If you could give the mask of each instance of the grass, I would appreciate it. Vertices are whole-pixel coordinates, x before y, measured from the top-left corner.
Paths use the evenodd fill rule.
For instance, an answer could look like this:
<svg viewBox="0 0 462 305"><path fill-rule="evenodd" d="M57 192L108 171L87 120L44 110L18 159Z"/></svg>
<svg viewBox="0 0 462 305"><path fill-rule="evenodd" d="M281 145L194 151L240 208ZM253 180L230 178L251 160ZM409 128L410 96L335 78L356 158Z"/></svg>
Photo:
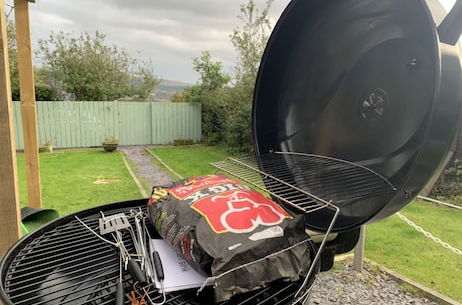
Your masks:
<svg viewBox="0 0 462 305"><path fill-rule="evenodd" d="M398 272L405 276L452 298L462 302L462 278L460 274L462 270L462 257L457 255L452 252L433 242L416 231L396 216L392 217L367 227L366 248L366 256L374 261ZM417 201L404 208L402 213L419 225L457 248L462 249L462 227L460 223L462 212L444 207L436 206ZM169 148L157 148L151 149L168 165L184 177L197 175L214 173L216 171L207 163L222 160L228 155L223 147L173 147Z"/></svg>
<svg viewBox="0 0 462 305"><path fill-rule="evenodd" d="M212 174L215 173L215 169L209 165L209 162L215 162L224 160L228 155L224 147L218 146L182 146L180 147L152 148L150 149L175 171L183 177Z"/></svg>
<svg viewBox="0 0 462 305"><path fill-rule="evenodd" d="M97 205L137 198L141 197L138 189L128 172L124 164L120 153L106 153L100 150L76 150L74 151L66 151L40 154L43 207L57 210L61 216ZM21 203L24 207L27 202L24 155L18 154L18 171ZM98 180L109 180L109 184L94 184Z"/></svg>
<svg viewBox="0 0 462 305"><path fill-rule="evenodd" d="M380 222L367 226L366 249L366 256L376 262L396 271L401 274L458 301L462 301L462 278L460 274L462 270L462 257L435 243L408 225L396 216L393 216ZM452 209L428 204L416 201L405 208L402 213L424 229L455 247L462 249L462 227L460 223L462 212Z"/></svg>

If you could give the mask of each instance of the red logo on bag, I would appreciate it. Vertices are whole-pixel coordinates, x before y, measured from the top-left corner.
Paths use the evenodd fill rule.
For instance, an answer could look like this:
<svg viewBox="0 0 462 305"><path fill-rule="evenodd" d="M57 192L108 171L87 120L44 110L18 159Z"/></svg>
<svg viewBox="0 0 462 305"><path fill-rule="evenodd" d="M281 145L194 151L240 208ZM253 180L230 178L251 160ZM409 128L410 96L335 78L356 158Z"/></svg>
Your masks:
<svg viewBox="0 0 462 305"><path fill-rule="evenodd" d="M213 230L217 233L223 233L227 232L238 233L248 233L253 231L259 226L272 226L282 223L285 218L293 218L283 209L277 204L256 191L230 191L210 196L196 202L191 207L205 217Z"/></svg>

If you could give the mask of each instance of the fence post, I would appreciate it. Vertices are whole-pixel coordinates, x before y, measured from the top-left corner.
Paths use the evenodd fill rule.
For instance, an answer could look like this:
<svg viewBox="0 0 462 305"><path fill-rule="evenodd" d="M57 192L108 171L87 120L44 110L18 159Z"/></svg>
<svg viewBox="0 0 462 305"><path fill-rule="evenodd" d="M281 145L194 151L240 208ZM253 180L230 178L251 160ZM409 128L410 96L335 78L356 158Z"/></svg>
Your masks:
<svg viewBox="0 0 462 305"><path fill-rule="evenodd" d="M24 137L24 154L26 162L26 173L27 187L29 206L37 208L41 208L42 204L40 174L38 138L35 93L35 87L32 54L30 31L29 12L29 0L15 0L14 4L17 46L18 52L18 65L20 92L22 121Z"/></svg>
<svg viewBox="0 0 462 305"><path fill-rule="evenodd" d="M0 144L0 230L1 234L0 241L0 259L12 245L21 237L20 216L18 185L16 162L16 154L14 129L13 120L13 111L11 97L11 90L8 57L7 35L6 26L7 20L5 12L5 7L4 0L0 0Z"/></svg>
<svg viewBox="0 0 462 305"><path fill-rule="evenodd" d="M363 270L364 255L365 241L365 225L364 225L360 227L360 234L359 239L354 251L354 262L353 267L355 271L362 272Z"/></svg>

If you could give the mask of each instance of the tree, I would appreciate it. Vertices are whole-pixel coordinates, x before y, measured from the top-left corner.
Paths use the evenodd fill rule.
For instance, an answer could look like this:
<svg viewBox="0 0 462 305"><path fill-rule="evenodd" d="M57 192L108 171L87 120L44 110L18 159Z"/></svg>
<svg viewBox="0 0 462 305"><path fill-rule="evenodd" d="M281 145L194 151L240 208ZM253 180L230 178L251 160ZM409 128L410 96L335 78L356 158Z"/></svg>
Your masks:
<svg viewBox="0 0 462 305"><path fill-rule="evenodd" d="M170 102L176 103L185 102L186 102L186 100L185 93L182 91L178 91L173 93L170 98Z"/></svg>
<svg viewBox="0 0 462 305"><path fill-rule="evenodd" d="M267 43L270 34L271 26L269 19L269 13L273 0L267 0L264 8L260 11L256 6L254 0L250 0L247 4L242 4L240 14L238 17L242 23L242 27L237 27L230 36L232 42L236 51L238 58L235 68L235 85L232 91L232 96L227 106L227 121L225 127L225 142L232 150L240 152L248 152L252 150L252 135L251 118L253 95L256 79L261 59Z"/></svg>
<svg viewBox="0 0 462 305"><path fill-rule="evenodd" d="M9 56L10 77L11 83L12 96L12 100L16 101L20 100L19 74L18 69L18 54L16 45L15 28L14 22L8 19L7 30L7 37ZM36 101L52 101L57 99L56 92L47 84L43 80L40 75L40 69L34 69L35 73L35 83Z"/></svg>
<svg viewBox="0 0 462 305"><path fill-rule="evenodd" d="M17 101L20 98L19 93L19 76L17 63L18 59L18 55L16 45L15 31L15 27L13 21L8 20L7 29L7 39L8 45L9 61L10 75L12 95L12 99Z"/></svg>
<svg viewBox="0 0 462 305"><path fill-rule="evenodd" d="M242 22L242 26L235 28L230 36L231 41L237 54L238 58L235 68L235 77L238 82L246 82L253 88L259 68L260 62L268 40L271 29L269 17L269 11L274 0L267 0L263 11L257 8L254 0L249 0L248 4L241 4L240 13L237 18Z"/></svg>
<svg viewBox="0 0 462 305"><path fill-rule="evenodd" d="M213 62L209 51L203 51L200 58L193 58L193 70L201 75L201 87L205 90L211 91L222 88L231 80L230 76L222 71L222 63L217 61Z"/></svg>
<svg viewBox="0 0 462 305"><path fill-rule="evenodd" d="M200 81L199 83L184 90L183 94L175 96L176 101L194 102L202 104L202 125L203 137L211 144L215 144L223 140L223 130L226 120L225 106L229 89L225 86L230 82L231 77L223 71L222 63L218 61L213 61L209 51L203 51L200 57L193 58L193 68L200 76Z"/></svg>
<svg viewBox="0 0 462 305"><path fill-rule="evenodd" d="M39 41L39 53L43 66L43 76L46 82L63 98L68 98L76 100L88 100L95 101L125 99L147 100L159 82L150 69L147 63L140 62L129 56L127 52L114 45L110 46L106 44L104 34L97 32L93 36L85 32L76 38L62 32L51 34L48 39Z"/></svg>
<svg viewBox="0 0 462 305"><path fill-rule="evenodd" d="M197 85L187 88L183 94L174 96L174 101L197 102L203 104L202 120L203 134L209 143L215 143L222 140L233 152L250 152L252 148L252 139L251 116L253 93L260 62L268 40L271 28L269 13L273 0L268 0L262 10L257 8L254 0L250 0L245 4L241 5L240 13L238 17L242 24L229 35L237 54L237 62L234 70L233 85L229 86L231 77L223 72L221 62L213 62L209 52L202 52L201 56L193 59L193 69L200 74L200 81Z"/></svg>

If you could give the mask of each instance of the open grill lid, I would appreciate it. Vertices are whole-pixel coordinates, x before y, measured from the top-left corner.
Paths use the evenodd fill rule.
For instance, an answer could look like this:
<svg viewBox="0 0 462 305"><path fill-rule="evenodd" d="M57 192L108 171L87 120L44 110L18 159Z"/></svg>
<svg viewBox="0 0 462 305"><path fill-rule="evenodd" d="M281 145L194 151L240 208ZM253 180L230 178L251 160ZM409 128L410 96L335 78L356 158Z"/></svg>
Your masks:
<svg viewBox="0 0 462 305"><path fill-rule="evenodd" d="M395 191L371 198L358 198L338 204L341 210L333 231L349 230L370 221L382 219L396 212L416 197L446 157L454 138L460 103L462 78L459 46L454 46L462 28L462 1L458 1L454 8L438 29L433 22L445 13L438 0L411 0L407 1L385 0L293 0L282 15L273 32L262 60L255 90L253 110L253 133L256 156L264 156L272 151L311 154L345 160L370 169L386 179L395 187ZM332 217L333 210L324 209L306 215L307 225L314 230L326 231ZM308 175L300 181L298 171L292 182L310 193L313 176ZM260 163L261 171L271 174L271 169ZM291 159L287 169L295 168ZM351 181L347 174L344 179Z"/></svg>

